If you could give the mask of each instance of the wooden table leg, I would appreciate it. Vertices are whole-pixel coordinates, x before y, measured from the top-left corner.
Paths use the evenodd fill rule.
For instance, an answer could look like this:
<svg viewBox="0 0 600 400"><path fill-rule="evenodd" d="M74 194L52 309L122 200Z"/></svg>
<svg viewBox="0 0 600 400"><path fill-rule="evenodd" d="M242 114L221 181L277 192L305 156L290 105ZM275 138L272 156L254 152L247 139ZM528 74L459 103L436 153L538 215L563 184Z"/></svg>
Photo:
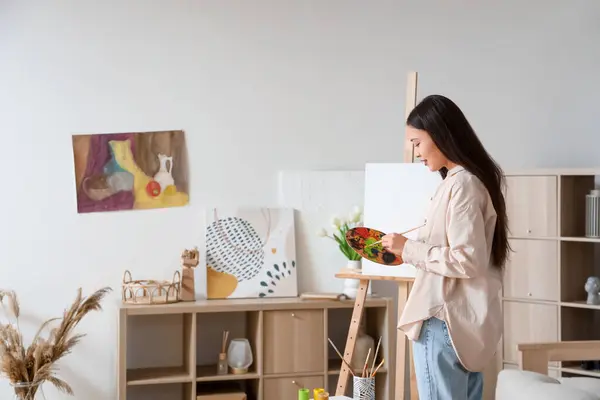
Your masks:
<svg viewBox="0 0 600 400"><path fill-rule="evenodd" d="M349 365L351 362L361 319L363 314L364 306L368 292L369 280L361 279L359 285L355 300L354 307L347 338L345 349L343 355L344 358ZM336 396L343 396L345 395L347 383L350 376L350 371L346 364L340 361L342 365L336 389Z"/></svg>

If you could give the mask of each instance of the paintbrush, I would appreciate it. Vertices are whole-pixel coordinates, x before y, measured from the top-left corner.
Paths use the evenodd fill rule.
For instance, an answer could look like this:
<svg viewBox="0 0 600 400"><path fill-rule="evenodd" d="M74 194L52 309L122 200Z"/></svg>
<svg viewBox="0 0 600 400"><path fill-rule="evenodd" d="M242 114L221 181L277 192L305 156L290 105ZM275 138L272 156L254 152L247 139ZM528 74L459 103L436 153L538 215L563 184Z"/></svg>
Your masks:
<svg viewBox="0 0 600 400"><path fill-rule="evenodd" d="M373 359L371 370L371 374L372 374L375 368L375 365L382 338L381 336L380 336Z"/></svg>
<svg viewBox="0 0 600 400"><path fill-rule="evenodd" d="M424 224L410 229L399 234L402 235L408 233L409 233L424 226ZM368 248L373 246L382 242L382 240L378 240L380 241L377 241L368 245L364 246L364 248Z"/></svg>
<svg viewBox="0 0 600 400"><path fill-rule="evenodd" d="M371 348L369 348L363 368L361 376L364 378L365 378L367 373L368 373L368 369L369 357L371 352Z"/></svg>
<svg viewBox="0 0 600 400"><path fill-rule="evenodd" d="M333 343L329 337L328 340L331 345L334 349L335 351L342 360L343 362L348 368L350 372L354 377L355 375L353 371L352 368L348 363L343 357L337 348Z"/></svg>
<svg viewBox="0 0 600 400"><path fill-rule="evenodd" d="M370 376L370 377L374 377L375 376L377 372L381 367L384 363L385 360L383 358L382 360L378 366L373 372Z"/></svg>

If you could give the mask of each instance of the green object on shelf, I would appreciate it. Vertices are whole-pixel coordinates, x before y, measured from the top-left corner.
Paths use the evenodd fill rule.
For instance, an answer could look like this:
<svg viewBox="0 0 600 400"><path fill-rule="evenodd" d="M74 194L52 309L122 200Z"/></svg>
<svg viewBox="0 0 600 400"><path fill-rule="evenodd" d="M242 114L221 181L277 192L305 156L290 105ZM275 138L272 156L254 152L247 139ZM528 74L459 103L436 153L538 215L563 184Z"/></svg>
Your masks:
<svg viewBox="0 0 600 400"><path fill-rule="evenodd" d="M298 400L309 400L309 389L303 388L301 389L299 389L298 396Z"/></svg>

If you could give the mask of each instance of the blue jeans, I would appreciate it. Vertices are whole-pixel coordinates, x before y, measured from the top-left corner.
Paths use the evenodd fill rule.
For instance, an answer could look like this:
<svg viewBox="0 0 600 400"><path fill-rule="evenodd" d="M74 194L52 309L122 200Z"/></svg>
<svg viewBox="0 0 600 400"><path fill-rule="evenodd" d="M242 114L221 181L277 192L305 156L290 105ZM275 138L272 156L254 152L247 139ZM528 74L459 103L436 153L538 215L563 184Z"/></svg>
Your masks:
<svg viewBox="0 0 600 400"><path fill-rule="evenodd" d="M459 361L451 341L446 322L433 317L424 321L419 338L413 342L414 361L417 384L420 400L481 400L483 393L483 374L479 372L471 372L466 370Z"/></svg>

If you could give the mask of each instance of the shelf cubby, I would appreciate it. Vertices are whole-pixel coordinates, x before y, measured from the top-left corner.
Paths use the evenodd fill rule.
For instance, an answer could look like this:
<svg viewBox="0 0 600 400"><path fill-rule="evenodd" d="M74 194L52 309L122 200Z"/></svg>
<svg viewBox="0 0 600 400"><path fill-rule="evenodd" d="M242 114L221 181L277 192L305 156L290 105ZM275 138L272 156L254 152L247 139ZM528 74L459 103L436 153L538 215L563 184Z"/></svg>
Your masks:
<svg viewBox="0 0 600 400"><path fill-rule="evenodd" d="M194 319L194 314L190 313L183 314L139 315L131 317L128 326L127 355L127 365L126 378L128 386L174 384L192 382L193 378L192 364L193 360L188 350L193 342L192 338L195 332ZM164 346L165 341L170 342L171 346Z"/></svg>
<svg viewBox="0 0 600 400"><path fill-rule="evenodd" d="M260 382L258 378L253 379L248 379L237 381L198 382L196 386L196 396L219 394L220 393L242 393L246 394L248 400L256 400L259 398L260 386Z"/></svg>
<svg viewBox="0 0 600 400"><path fill-rule="evenodd" d="M383 359L390 360L389 356L387 356L389 349L389 327L387 315L387 310L380 308L370 308L366 307L364 315L365 333L374 339L374 347L371 352L375 352L380 336L381 342L375 366ZM328 336L332 341L340 352L344 351L347 335L351 320L352 314L352 309L332 309L328 311ZM340 371L342 362L332 346L328 344L328 350L327 354L328 362L328 374L338 375ZM383 365L377 372L382 374L387 372L387 366ZM355 373L361 373L360 369L352 371Z"/></svg>
<svg viewBox="0 0 600 400"><path fill-rule="evenodd" d="M259 378L259 368L262 361L258 354L261 345L260 341L261 335L261 311L233 311L231 312L209 313L198 313L196 317L196 381L201 382L232 380L246 380ZM228 343L237 338L248 339L251 348L254 361L246 374L237 374L217 375L217 368L218 355L221 351L223 334L224 331L229 331ZM226 346L225 353L228 350Z"/></svg>
<svg viewBox="0 0 600 400"><path fill-rule="evenodd" d="M391 355L394 350L390 348L390 319L389 310L385 308L375 307L365 307L363 316L365 333L374 339L374 347L371 352L375 352L380 336L381 342L375 365L376 367L383 358L387 362L380 368L375 376L376 380L376 393L377 399L385 398L381 394L390 392L390 382L388 370L388 361L394 358ZM340 352L344 351L348 330L351 322L352 314L352 309L344 308L328 309L327 326L327 334ZM342 362L332 346L328 344L327 357L327 389L332 396L335 393ZM349 376L346 387L346 396L352 397L352 376ZM354 374L360 375L362 371L358 368L353 370Z"/></svg>
<svg viewBox="0 0 600 400"><path fill-rule="evenodd" d="M561 318L563 323L561 327L561 337L562 341L577 341L600 340L600 309L592 309L563 306L561 310Z"/></svg>
<svg viewBox="0 0 600 400"><path fill-rule="evenodd" d="M600 243L580 241L561 241L560 279L561 289L560 287L561 299L563 303L573 303L573 306L582 305L586 305L587 294L585 290L585 284L588 277L593 276L600 277L600 262L597 261L600 254Z"/></svg>
<svg viewBox="0 0 600 400"><path fill-rule="evenodd" d="M560 176L560 236L567 238L585 238L585 208L586 196L591 190L595 188L596 175L566 175Z"/></svg>
<svg viewBox="0 0 600 400"><path fill-rule="evenodd" d="M594 309L574 307L563 306L561 310L561 317L562 321L561 332L562 341L577 341L600 340L600 309ZM587 371L583 368L582 361L597 361L595 360L581 360L579 361L562 362L562 371L574 374L592 376L600 376L600 369L593 371Z"/></svg>
<svg viewBox="0 0 600 400"><path fill-rule="evenodd" d="M170 383L151 385L145 385L131 386L127 387L127 396L128 400L146 400L150 399L155 400L185 400L196 399L192 396L193 386L192 382L180 384L174 383Z"/></svg>

